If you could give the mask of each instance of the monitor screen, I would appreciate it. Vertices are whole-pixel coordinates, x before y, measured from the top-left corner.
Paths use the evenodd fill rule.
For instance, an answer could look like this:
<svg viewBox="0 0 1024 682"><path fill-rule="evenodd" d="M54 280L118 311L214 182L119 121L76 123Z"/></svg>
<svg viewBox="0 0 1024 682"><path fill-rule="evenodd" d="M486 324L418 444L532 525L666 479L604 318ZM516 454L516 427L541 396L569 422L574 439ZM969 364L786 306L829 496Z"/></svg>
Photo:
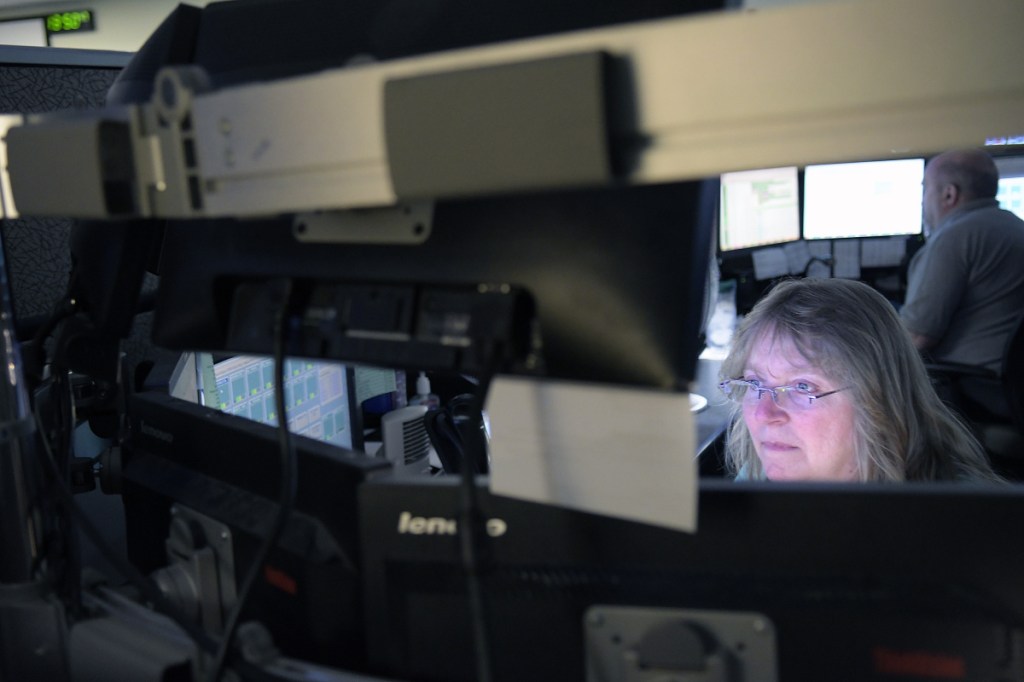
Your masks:
<svg viewBox="0 0 1024 682"><path fill-rule="evenodd" d="M361 439L354 425L359 421L353 420L354 404L351 370L344 365L300 359L286 359L285 400L290 432L349 449L361 447ZM278 422L274 391L274 360L265 356L237 355L212 364L216 406L220 410L275 427Z"/></svg>
<svg viewBox="0 0 1024 682"><path fill-rule="evenodd" d="M803 238L808 239L831 239L920 234L922 229L922 207L924 158L905 159L806 166L804 177L804 199Z"/></svg>
<svg viewBox="0 0 1024 682"><path fill-rule="evenodd" d="M796 166L725 173L721 177L721 196L719 216L719 247L722 252L794 241L800 239L799 193L798 174Z"/></svg>
<svg viewBox="0 0 1024 682"><path fill-rule="evenodd" d="M1011 156L1009 157L998 157L994 159L1000 175L997 198L1001 207L1014 213L1024 220L1024 156Z"/></svg>

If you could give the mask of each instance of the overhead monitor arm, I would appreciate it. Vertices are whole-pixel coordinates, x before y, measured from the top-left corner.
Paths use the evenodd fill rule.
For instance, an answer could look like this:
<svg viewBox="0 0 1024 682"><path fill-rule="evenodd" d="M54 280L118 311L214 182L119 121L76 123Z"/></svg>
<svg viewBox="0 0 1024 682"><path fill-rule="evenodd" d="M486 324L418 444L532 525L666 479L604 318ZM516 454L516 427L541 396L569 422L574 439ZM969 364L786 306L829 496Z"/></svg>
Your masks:
<svg viewBox="0 0 1024 682"><path fill-rule="evenodd" d="M191 70L162 72L151 103L102 113L7 122L6 147L13 198L4 196L5 214L116 217L260 216L294 212L394 205L403 201L563 187L654 183L708 176L731 170L832 161L926 154L957 146L980 145L989 136L1019 133L1024 105L1024 45L1019 37L1024 7L1018 0L903 0L866 0L755 11L731 11L603 28L349 67L278 81L207 91L201 74ZM79 192L51 192L60 178L75 178Z"/></svg>

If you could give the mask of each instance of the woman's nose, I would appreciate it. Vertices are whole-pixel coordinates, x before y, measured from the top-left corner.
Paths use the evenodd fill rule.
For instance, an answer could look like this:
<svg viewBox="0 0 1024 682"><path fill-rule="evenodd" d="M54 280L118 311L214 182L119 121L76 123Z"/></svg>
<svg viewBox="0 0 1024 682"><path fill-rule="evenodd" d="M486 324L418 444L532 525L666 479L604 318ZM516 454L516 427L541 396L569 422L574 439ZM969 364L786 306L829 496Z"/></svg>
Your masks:
<svg viewBox="0 0 1024 682"><path fill-rule="evenodd" d="M788 412L778 404L773 394L769 392L764 392L758 400L754 409L754 414L759 420L766 421L775 421L788 418Z"/></svg>

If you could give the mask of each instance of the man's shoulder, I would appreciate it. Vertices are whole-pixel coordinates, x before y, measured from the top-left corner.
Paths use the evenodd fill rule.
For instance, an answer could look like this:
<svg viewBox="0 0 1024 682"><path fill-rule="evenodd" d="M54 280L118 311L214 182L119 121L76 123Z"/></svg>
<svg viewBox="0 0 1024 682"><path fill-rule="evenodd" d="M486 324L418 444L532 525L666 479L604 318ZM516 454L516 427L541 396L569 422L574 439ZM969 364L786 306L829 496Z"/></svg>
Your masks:
<svg viewBox="0 0 1024 682"><path fill-rule="evenodd" d="M1014 213L1001 207L996 199L983 199L969 202L948 217L948 227L955 228L967 225L972 226L996 226L1000 227L1013 226L1024 228L1024 221Z"/></svg>
<svg viewBox="0 0 1024 682"><path fill-rule="evenodd" d="M949 242L958 242L973 239L989 239L996 238L1010 242L1024 242L1024 221L1015 214L999 207L993 200L992 205L981 206L954 216L944 228L936 232L930 240L936 243Z"/></svg>

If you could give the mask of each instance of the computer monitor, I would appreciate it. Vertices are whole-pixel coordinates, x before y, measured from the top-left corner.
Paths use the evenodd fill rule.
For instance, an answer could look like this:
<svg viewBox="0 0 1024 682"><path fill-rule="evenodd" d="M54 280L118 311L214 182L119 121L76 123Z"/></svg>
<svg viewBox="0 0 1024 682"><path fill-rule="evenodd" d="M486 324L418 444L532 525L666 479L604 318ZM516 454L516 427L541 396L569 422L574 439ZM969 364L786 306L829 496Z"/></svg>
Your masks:
<svg viewBox="0 0 1024 682"><path fill-rule="evenodd" d="M1001 207L1014 213L1024 220L1024 156L996 156L994 160L999 171L1000 176L997 195L997 199Z"/></svg>
<svg viewBox="0 0 1024 682"><path fill-rule="evenodd" d="M285 364L285 403L290 432L349 449L362 447L361 422L355 400L354 369L339 363L317 362L305 359L289 358ZM279 422L275 402L273 357L239 355L212 363L213 392L204 393L215 397L215 406L222 411L275 427Z"/></svg>
<svg viewBox="0 0 1024 682"><path fill-rule="evenodd" d="M741 171L722 174L721 179L721 196L719 214L719 250L724 252L795 241L800 238L799 187L797 166Z"/></svg>
<svg viewBox="0 0 1024 682"><path fill-rule="evenodd" d="M300 308L319 296L362 296L356 308L372 317L371 325L409 324L408 315L423 313L424 289L477 292L480 284L518 286L537 314L512 312L521 328L502 369L560 378L642 385L681 391L692 378L700 344L701 312L690 303L702 300L718 191L717 178L706 182L446 201L434 206L431 236L419 246L298 243L289 218L245 222L230 220L168 224L160 256L161 280L154 321L154 342L167 349L270 354L270 338L239 315L243 300L267 308L254 283L281 276L295 277ZM504 2L486 6L466 0L435 0L413 3L368 1L292 0L288 2L214 3L203 9L195 35L178 37L178 46L194 40L191 62L205 69L215 87L313 72L322 69L579 29L734 7L733 0L652 0L610 5L579 0ZM415 338L399 347L395 334L409 334L409 329L374 329L370 337L322 323L316 330L308 309L297 313L307 323L288 354L418 370L490 371L490 350L452 345L451 331L467 320L482 325L481 316L458 313L417 322L454 326L430 330L438 344ZM454 305L474 306L470 296ZM144 64L148 45L140 51L139 64ZM131 70L133 80L144 77L137 68Z"/></svg>
<svg viewBox="0 0 1024 682"><path fill-rule="evenodd" d="M848 163L811 165L804 170L803 239L834 239L919 234L922 230L922 209L924 158L912 158Z"/></svg>
<svg viewBox="0 0 1024 682"><path fill-rule="evenodd" d="M482 619L474 618L462 559L459 490L446 480L367 483L360 490L369 668L375 674L403 679L460 681L479 679L473 632L484 633L490 652L489 667L495 681L678 679L882 681L900 679L1021 679L1024 655L1019 645L1024 634L1024 555L1019 540L1024 494L1020 487L981 488L963 484L801 484L745 483L707 479L701 482L698 530L692 534L491 495L480 487L480 586ZM615 620L624 606L648 618L633 640L629 628ZM592 662L612 660L619 674L587 676Z"/></svg>
<svg viewBox="0 0 1024 682"><path fill-rule="evenodd" d="M456 372L477 376L506 373L680 391L693 379L701 343L704 294L718 190L717 180L443 201L434 206L431 234L422 244L406 245L309 243L296 240L290 219L168 224L165 233L153 333L156 344L171 349L266 354L272 351L275 278L290 277L294 282L289 355L418 370Z"/></svg>

